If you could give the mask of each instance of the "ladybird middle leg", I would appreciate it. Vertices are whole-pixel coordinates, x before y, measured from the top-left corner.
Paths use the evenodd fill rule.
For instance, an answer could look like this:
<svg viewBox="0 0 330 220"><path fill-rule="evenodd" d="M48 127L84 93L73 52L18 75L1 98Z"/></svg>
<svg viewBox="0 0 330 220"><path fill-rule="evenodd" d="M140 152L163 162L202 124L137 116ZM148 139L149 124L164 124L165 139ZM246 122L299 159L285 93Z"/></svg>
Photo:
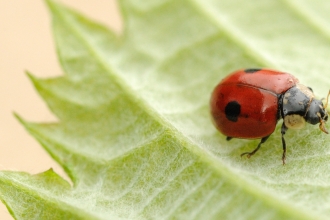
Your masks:
<svg viewBox="0 0 330 220"><path fill-rule="evenodd" d="M284 121L281 128L282 142L283 150L282 159L283 165L285 165L286 153L286 143L284 137L285 134L288 129L285 125Z"/></svg>
<svg viewBox="0 0 330 220"><path fill-rule="evenodd" d="M251 152L246 152L241 154L241 157L245 155L247 155L248 159L249 158L253 155L260 149L261 145L262 144L268 139L270 135L267 136L262 138L260 142L257 147L256 149Z"/></svg>

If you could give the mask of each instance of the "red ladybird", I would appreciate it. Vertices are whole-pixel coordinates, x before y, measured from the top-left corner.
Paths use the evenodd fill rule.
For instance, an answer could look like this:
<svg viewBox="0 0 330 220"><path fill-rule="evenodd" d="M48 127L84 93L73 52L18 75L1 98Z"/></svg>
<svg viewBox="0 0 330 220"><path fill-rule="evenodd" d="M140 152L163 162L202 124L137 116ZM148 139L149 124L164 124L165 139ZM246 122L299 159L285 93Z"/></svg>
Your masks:
<svg viewBox="0 0 330 220"><path fill-rule="evenodd" d="M283 123L281 128L283 152L282 157L283 164L285 164L286 152L286 145L284 136L288 128L297 129L304 127L305 123L315 124L320 123L319 128L325 133L329 133L325 127L325 123L328 119L328 114L326 110L328 102L324 105L321 100L315 99L312 89L299 83L298 79L288 73L264 69L247 69L236 71L225 78L217 85L212 94L210 105L211 105L211 112L215 126L222 133L227 136L227 140L234 138L256 139L262 138L255 150L241 154L241 156L245 155L249 158L258 151L262 143L264 143L273 132L278 121L283 117ZM328 99L330 94L329 90Z"/></svg>

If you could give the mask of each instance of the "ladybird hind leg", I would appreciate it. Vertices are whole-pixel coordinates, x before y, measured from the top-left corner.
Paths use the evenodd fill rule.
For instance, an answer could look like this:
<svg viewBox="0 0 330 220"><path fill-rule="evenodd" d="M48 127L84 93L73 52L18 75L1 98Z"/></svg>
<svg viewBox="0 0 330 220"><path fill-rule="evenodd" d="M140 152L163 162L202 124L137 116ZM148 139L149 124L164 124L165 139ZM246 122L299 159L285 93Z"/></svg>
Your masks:
<svg viewBox="0 0 330 220"><path fill-rule="evenodd" d="M251 152L247 152L243 153L240 155L241 157L245 155L247 155L248 159L249 158L253 155L260 149L261 145L262 144L268 139L270 135L267 136L262 138L260 142L257 147L256 149Z"/></svg>
<svg viewBox="0 0 330 220"><path fill-rule="evenodd" d="M231 137L227 136L226 139L228 141L229 141L234 137Z"/></svg>
<svg viewBox="0 0 330 220"><path fill-rule="evenodd" d="M284 121L281 128L282 142L283 150L282 159L283 165L285 165L286 153L286 143L284 137L285 134L288 129L285 125Z"/></svg>

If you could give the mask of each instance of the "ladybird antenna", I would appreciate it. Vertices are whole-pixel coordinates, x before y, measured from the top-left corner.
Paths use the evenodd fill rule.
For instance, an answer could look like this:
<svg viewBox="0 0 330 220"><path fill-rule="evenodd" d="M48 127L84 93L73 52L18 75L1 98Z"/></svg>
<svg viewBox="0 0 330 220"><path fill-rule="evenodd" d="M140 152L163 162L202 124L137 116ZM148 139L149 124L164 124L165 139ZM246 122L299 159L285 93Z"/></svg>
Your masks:
<svg viewBox="0 0 330 220"><path fill-rule="evenodd" d="M327 100L324 107L326 109L328 105L329 96L330 94L330 89L329 92L327 96Z"/></svg>
<svg viewBox="0 0 330 220"><path fill-rule="evenodd" d="M320 130L327 134L329 134L329 133L325 126L325 122L322 118L319 112L318 111L317 116L318 116L320 121L318 122L320 123L319 126Z"/></svg>
<svg viewBox="0 0 330 220"><path fill-rule="evenodd" d="M325 122L322 120L321 119L319 127L321 131L325 132L323 133L329 134L329 133L325 126Z"/></svg>

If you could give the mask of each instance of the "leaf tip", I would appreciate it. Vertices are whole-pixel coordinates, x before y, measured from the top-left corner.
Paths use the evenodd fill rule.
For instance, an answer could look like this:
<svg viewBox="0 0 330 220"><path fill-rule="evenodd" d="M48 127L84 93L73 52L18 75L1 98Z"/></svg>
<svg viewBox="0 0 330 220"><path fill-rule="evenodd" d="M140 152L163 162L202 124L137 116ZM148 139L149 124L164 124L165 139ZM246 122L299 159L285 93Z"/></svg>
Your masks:
<svg viewBox="0 0 330 220"><path fill-rule="evenodd" d="M14 117L18 120L20 124L24 126L24 128L28 130L29 131L30 129L32 124L28 122L19 115L18 113L14 112L13 113Z"/></svg>
<svg viewBox="0 0 330 220"><path fill-rule="evenodd" d="M27 123L18 113L14 112L13 113L14 117L23 125L27 124Z"/></svg>
<svg viewBox="0 0 330 220"><path fill-rule="evenodd" d="M25 73L27 76L32 82L36 80L37 78L30 72L26 70Z"/></svg>
<svg viewBox="0 0 330 220"><path fill-rule="evenodd" d="M36 78L37 77L33 76L31 72L27 70L25 70L25 74L32 80Z"/></svg>
<svg viewBox="0 0 330 220"><path fill-rule="evenodd" d="M51 9L54 7L55 2L52 0L44 0L47 6Z"/></svg>
<svg viewBox="0 0 330 220"><path fill-rule="evenodd" d="M37 90L38 91L40 91L41 87L42 89L41 82L43 80L39 79L30 72L29 71L25 71L26 74L33 84L34 86Z"/></svg>

